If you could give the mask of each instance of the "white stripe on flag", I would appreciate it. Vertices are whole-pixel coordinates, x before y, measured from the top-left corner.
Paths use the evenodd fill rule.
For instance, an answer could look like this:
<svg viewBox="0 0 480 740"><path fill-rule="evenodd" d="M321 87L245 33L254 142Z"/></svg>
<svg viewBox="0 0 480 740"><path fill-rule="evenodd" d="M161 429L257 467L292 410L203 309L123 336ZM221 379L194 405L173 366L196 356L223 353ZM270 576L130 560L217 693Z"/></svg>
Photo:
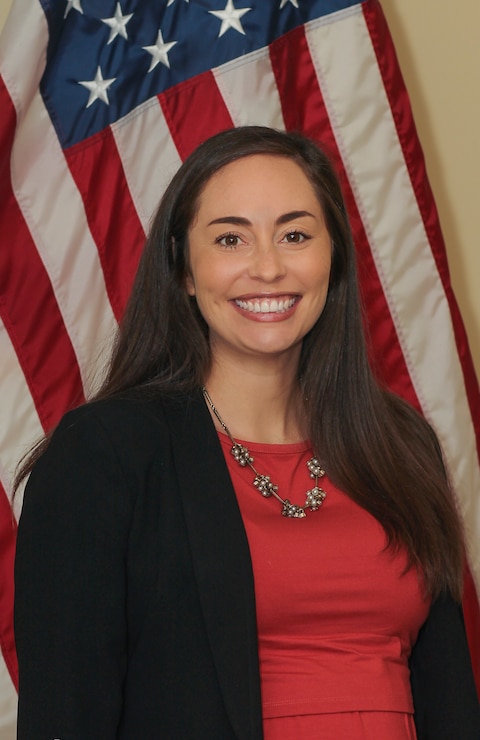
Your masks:
<svg viewBox="0 0 480 740"><path fill-rule="evenodd" d="M85 225L85 216L82 201L71 176L48 115L38 91L38 84L44 69L48 32L45 16L39 3L28 0L15 0L1 36L0 59L0 70L16 109L18 122L11 162L12 187L46 269L77 357L86 395L90 393L98 382L91 359L96 360L109 341L116 324L108 298L96 247ZM29 64L25 64L25 49L28 49Z"/></svg>
<svg viewBox="0 0 480 740"><path fill-rule="evenodd" d="M181 164L181 160L172 138L157 97L151 99L111 126L113 134L122 163L132 199L144 231L148 232L152 216L166 187Z"/></svg>
<svg viewBox="0 0 480 740"><path fill-rule="evenodd" d="M21 117L30 99L36 91L45 67L46 57L46 48L48 40L48 29L46 20L40 3L29 0L14 0L0 37L0 68L2 75L8 84L10 94L14 101L18 116Z"/></svg>
<svg viewBox="0 0 480 740"><path fill-rule="evenodd" d="M16 353L4 324L0 320L0 351L2 375L2 381L0 385L0 399L1 417L3 421L0 425L0 479L5 490L11 495L12 481L16 466L21 458L28 450L43 434L43 429Z"/></svg>
<svg viewBox="0 0 480 740"><path fill-rule="evenodd" d="M321 27L307 29L307 38L344 164L362 216L412 381L425 414L434 426L442 443L464 521L472 569L478 586L480 581L480 476L474 432L448 304L420 214L367 27L362 13L357 13L327 28ZM369 176L365 177L366 160Z"/></svg>
<svg viewBox="0 0 480 740"><path fill-rule="evenodd" d="M1 652L0 653L0 740L15 740L16 736L17 696L17 695Z"/></svg>
<svg viewBox="0 0 480 740"><path fill-rule="evenodd" d="M262 49L240 58L212 70L217 84L235 126L250 125L263 125L285 130L280 99L274 74L271 66L269 52L267 48Z"/></svg>
<svg viewBox="0 0 480 740"><path fill-rule="evenodd" d="M12 186L18 203L49 277L77 358L86 395L90 394L97 383L94 363L115 331L116 322L107 296L104 277L97 249L87 225L83 202L73 179L40 95L33 96L22 124L18 127L11 158Z"/></svg>

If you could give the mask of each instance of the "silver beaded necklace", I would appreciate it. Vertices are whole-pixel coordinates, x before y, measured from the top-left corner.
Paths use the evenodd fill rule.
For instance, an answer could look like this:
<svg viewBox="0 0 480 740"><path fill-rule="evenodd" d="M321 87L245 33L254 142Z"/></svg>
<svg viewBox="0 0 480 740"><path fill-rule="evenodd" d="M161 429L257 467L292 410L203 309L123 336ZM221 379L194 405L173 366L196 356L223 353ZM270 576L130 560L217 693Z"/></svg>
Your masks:
<svg viewBox="0 0 480 740"><path fill-rule="evenodd" d="M326 496L326 492L318 486L318 480L326 474L317 458L313 457L306 462L310 477L315 481L312 489L306 491L306 500L303 507L293 504L287 499L283 499L278 493L278 486L272 482L270 476L259 473L253 464L254 460L247 447L243 446L235 440L219 413L205 387L203 385L202 390L205 399L223 429L228 436L232 443L231 453L238 464L242 467L249 466L255 475L253 486L264 498L275 497L282 505L281 515L288 518L305 518L307 509L314 511L318 510Z"/></svg>

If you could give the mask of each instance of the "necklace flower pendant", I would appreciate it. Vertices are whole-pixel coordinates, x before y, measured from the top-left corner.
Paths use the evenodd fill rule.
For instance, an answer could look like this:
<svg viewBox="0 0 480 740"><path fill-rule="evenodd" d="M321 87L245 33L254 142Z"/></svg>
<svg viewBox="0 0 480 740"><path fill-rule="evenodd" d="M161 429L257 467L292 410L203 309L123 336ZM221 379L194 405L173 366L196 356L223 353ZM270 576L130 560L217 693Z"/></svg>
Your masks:
<svg viewBox="0 0 480 740"><path fill-rule="evenodd" d="M257 473L255 478L253 484L266 499L272 495L275 495L278 490L278 486L273 483L268 475L264 475Z"/></svg>
<svg viewBox="0 0 480 740"><path fill-rule="evenodd" d="M244 446L237 442L232 445L231 453L237 462L243 467L247 465L251 465L253 462L253 457L251 457L248 449Z"/></svg>
<svg viewBox="0 0 480 740"><path fill-rule="evenodd" d="M325 472L317 458L313 457L307 462L307 467L310 473L310 478L320 478L324 476Z"/></svg>
<svg viewBox="0 0 480 740"><path fill-rule="evenodd" d="M323 502L326 497L326 492L321 488L317 486L306 492L306 497L305 508L309 508L313 511L317 510L321 506Z"/></svg>
<svg viewBox="0 0 480 740"><path fill-rule="evenodd" d="M301 507L294 504L291 504L289 500L285 499L283 503L282 516L289 518L305 518L306 514L304 508Z"/></svg>

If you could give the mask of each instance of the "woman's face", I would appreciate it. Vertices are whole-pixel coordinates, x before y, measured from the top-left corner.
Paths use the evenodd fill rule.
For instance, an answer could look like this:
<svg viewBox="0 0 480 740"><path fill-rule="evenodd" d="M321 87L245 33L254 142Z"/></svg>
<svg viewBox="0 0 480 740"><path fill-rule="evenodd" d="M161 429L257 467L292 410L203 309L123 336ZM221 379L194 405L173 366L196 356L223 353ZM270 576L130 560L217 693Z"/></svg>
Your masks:
<svg viewBox="0 0 480 740"><path fill-rule="evenodd" d="M209 180L201 193L197 215L188 232L189 256L189 273L186 280L188 294L196 297L199 309L210 329L210 342L213 358L219 361L229 358L237 363L256 357L289 356L298 361L302 340L318 319L324 307L328 288L331 262L331 240L326 226L323 212L312 185L300 167L293 161L283 157L267 155L252 155L225 166Z"/></svg>

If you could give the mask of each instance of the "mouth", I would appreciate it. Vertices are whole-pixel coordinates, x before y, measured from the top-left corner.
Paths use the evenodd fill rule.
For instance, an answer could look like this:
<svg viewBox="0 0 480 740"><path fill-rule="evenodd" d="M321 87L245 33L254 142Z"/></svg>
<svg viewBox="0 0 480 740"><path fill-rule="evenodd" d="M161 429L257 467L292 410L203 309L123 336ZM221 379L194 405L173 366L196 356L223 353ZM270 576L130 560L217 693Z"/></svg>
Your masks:
<svg viewBox="0 0 480 740"><path fill-rule="evenodd" d="M298 297L273 297L269 298L265 297L260 298L244 299L235 299L234 302L239 308L250 313L259 314L281 314L287 312L294 306L298 299Z"/></svg>

